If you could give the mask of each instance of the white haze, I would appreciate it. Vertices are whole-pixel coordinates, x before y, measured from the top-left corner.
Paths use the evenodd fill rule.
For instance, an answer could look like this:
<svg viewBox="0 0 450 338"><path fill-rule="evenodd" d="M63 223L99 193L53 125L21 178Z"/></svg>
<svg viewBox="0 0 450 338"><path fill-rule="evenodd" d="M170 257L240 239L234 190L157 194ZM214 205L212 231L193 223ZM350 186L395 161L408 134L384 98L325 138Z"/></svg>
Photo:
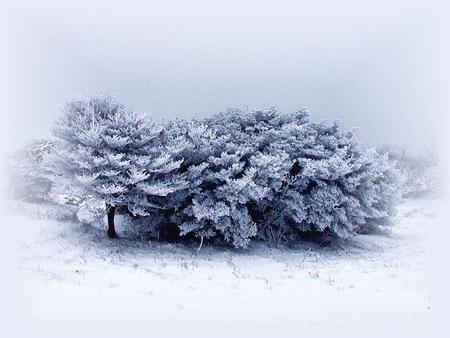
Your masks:
<svg viewBox="0 0 450 338"><path fill-rule="evenodd" d="M107 91L133 109L150 112L156 119L203 115L220 111L229 106L252 109L273 106L288 112L304 107L310 109L314 119L341 120L346 128L359 127L359 137L368 144L397 143L418 148L433 146L442 141L436 136L440 126L447 122L449 69L448 8L444 1L272 1L169 1L140 2L136 1L17 1L2 3L0 12L1 46L1 99L3 148L17 147L29 139L46 135L64 103L74 97Z"/></svg>

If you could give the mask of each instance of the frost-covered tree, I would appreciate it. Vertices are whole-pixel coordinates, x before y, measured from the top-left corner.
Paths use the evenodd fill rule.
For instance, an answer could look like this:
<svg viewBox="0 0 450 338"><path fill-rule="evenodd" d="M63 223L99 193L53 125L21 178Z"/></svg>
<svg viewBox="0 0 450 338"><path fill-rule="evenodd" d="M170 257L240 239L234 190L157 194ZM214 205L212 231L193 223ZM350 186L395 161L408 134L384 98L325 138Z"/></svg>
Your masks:
<svg viewBox="0 0 450 338"><path fill-rule="evenodd" d="M388 157L390 162L394 164L399 173L399 183L398 187L399 193L403 198L415 198L427 195L441 193L442 186L439 184L440 180L439 163L438 159L431 146L419 151L413 151L391 145L385 145L380 147L377 151L381 154Z"/></svg>
<svg viewBox="0 0 450 338"><path fill-rule="evenodd" d="M338 123L328 126L323 123L314 123L309 120L308 113L303 111L287 115L279 113L272 109L268 111L249 113L243 122L246 132L257 146L258 151L250 160L251 164L256 165L259 176L257 180L262 179L267 182L270 192L262 202L252 207L254 216L260 220L259 235L276 243L286 235L295 235L302 232L329 232L341 236L346 236L373 221L383 222L391 215L395 192L392 188L395 182L395 177L387 161L374 151L363 149L355 139L352 133L340 132ZM231 115L231 120L236 120L237 112ZM222 125L230 125L226 120Z"/></svg>
<svg viewBox="0 0 450 338"><path fill-rule="evenodd" d="M52 188L51 171L44 159L52 151L53 143L49 140L44 139L32 141L21 149L11 154L8 163L9 169L10 187L13 198L20 199L30 202L48 202L52 200Z"/></svg>
<svg viewBox="0 0 450 338"><path fill-rule="evenodd" d="M236 247L244 248L255 238L277 244L281 242L293 243L301 239L304 233L330 233L337 236L346 236L366 229L371 225L385 224L392 214L397 190L396 172L387 156L361 146L352 133L340 131L339 122L330 125L310 121L308 112L302 111L291 114L282 114L274 109L250 112L234 109L206 118L191 121L177 120L157 125L142 115L129 112L110 98L101 97L69 103L55 129L54 171L61 182L68 181L72 193L105 202L108 219L108 236L115 237L114 216L117 207L137 217L133 218L143 229L160 234L176 228L175 237L181 236L222 239Z"/></svg>
<svg viewBox="0 0 450 338"><path fill-rule="evenodd" d="M256 237L276 243L298 239L305 232L331 233L340 236L346 236L362 229L373 223L380 224L386 222L392 213L395 196L395 174L385 156L378 155L375 151L364 149L355 139L352 133L341 132L338 123L328 126L323 123L310 122L307 112L302 111L292 114L282 114L273 109L265 111L246 112L233 109L202 120L178 124L178 133L186 136L191 145L183 150L185 160L182 165L182 172L194 168L202 171L184 193L170 220L179 225L181 234L193 234L200 237L220 237L238 247L246 247L251 239Z"/></svg>
<svg viewBox="0 0 450 338"><path fill-rule="evenodd" d="M174 161L173 157L183 145L172 139L168 144L165 129L154 123L144 115L130 112L110 97L94 97L86 100L73 101L67 105L61 117L55 124L54 133L57 139L52 159L54 170L59 176L61 181L70 181L68 186L72 193L105 202L108 224L107 235L112 238L117 237L114 225L114 215L118 207L124 208L133 215L148 215L149 211L160 206L158 198L167 196L184 187L186 183L182 176L172 174L179 168L181 161Z"/></svg>
<svg viewBox="0 0 450 338"><path fill-rule="evenodd" d="M251 206L253 218L259 223L258 233L262 238L277 242L289 235L295 236L303 232L330 232L339 236L345 236L357 231L372 222L385 222L393 212L393 203L395 199L395 175L387 160L372 150L366 150L356 141L352 133L340 131L338 122L328 127L325 123L314 123L309 120L309 114L305 111L300 111L293 114L281 114L273 109L245 114L237 111L223 116L220 125L228 126L234 121L240 121L241 128L231 127L235 132L242 129L258 150L250 159L250 165L256 167L257 176L256 181L262 180L269 188L269 194L260 202Z"/></svg>
<svg viewBox="0 0 450 338"><path fill-rule="evenodd" d="M254 184L253 177L255 173L253 169L247 170L244 159L249 156L253 149L233 141L229 135L218 135L212 124L205 120L185 121L180 120L168 126L169 131L174 135L183 136L187 145L180 154L184 160L181 165L180 171L186 178L188 186L171 197L172 211L165 222L179 225L181 235L194 235L198 237L211 237L222 238L231 243L236 247L246 247L251 237L256 235L257 226L250 217L246 204L251 201L260 199L265 193L264 188Z"/></svg>

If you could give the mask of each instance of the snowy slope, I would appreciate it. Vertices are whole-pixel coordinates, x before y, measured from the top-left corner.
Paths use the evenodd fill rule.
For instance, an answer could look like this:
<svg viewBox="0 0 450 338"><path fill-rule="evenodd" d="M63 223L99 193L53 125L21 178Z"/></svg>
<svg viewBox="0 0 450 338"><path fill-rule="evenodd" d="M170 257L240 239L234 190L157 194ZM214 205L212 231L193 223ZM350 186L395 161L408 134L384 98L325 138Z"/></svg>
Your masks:
<svg viewBox="0 0 450 338"><path fill-rule="evenodd" d="M15 211L9 212L4 219L9 237L2 249L4 261L2 282L1 337L286 337L448 337L450 332L449 314L448 232L444 218L445 202L437 200L415 200L400 205L397 224L391 234L361 235L349 241L337 243L333 248L318 248L307 242L301 248L278 250L256 245L246 252L227 249L221 250L205 245L196 257L196 247L122 240L111 241L95 228L22 215Z"/></svg>

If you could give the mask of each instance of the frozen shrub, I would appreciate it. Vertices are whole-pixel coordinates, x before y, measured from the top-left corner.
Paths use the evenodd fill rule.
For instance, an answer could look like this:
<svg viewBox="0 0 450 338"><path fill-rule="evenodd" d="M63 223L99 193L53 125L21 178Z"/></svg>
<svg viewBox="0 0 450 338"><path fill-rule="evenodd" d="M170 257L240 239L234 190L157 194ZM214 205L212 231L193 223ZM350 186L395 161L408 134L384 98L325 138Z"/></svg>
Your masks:
<svg viewBox="0 0 450 338"><path fill-rule="evenodd" d="M278 113L274 108L266 111L244 112L234 109L208 118L191 122L179 121L170 127L171 132L186 137L190 144L180 154L184 159L179 170L193 176L189 180L189 187L177 193L178 198L172 199L173 207L167 222L178 224L182 235L191 234L200 237L222 238L236 247L246 247L252 238L257 238L277 244L281 241L297 241L304 232L328 232L338 236L347 236L357 231L362 231L372 224L386 224L392 214L396 195L396 174L386 156L362 148L351 133L340 132L338 122L329 127L323 123L311 123L305 110L290 115Z"/></svg>
<svg viewBox="0 0 450 338"><path fill-rule="evenodd" d="M384 145L378 149L378 153L385 154L394 165L399 174L399 186L398 184L399 194L404 198L415 198L440 192L441 186L439 183L439 178L438 161L436 156L430 149L420 152L416 151L415 153L399 147Z"/></svg>
<svg viewBox="0 0 450 338"><path fill-rule="evenodd" d="M135 236L137 232L161 239L175 239L197 237L224 241L238 248L246 248L253 239L268 241L274 244L299 242L305 234L330 234L343 237L368 229L373 225L387 224L394 210L397 190L397 176L388 155L361 146L351 132L341 131L337 122L331 125L311 122L308 113L302 110L291 114L283 114L273 109L249 112L234 109L206 118L191 121L177 120L161 124L153 123L145 116L127 111L124 107L106 96L68 103L61 119L56 124L55 131L56 139L51 162L58 186L73 196L81 196L84 204L98 205L98 200L106 205L108 220L108 234L115 238L114 217L115 211L129 214L128 222Z"/></svg>
<svg viewBox="0 0 450 338"><path fill-rule="evenodd" d="M53 184L51 178L51 171L44 159L51 151L53 147L53 143L49 140L36 140L31 142L21 149L13 153L9 158L9 174L11 194L13 198L36 203L48 202L52 201L54 197L52 193Z"/></svg>

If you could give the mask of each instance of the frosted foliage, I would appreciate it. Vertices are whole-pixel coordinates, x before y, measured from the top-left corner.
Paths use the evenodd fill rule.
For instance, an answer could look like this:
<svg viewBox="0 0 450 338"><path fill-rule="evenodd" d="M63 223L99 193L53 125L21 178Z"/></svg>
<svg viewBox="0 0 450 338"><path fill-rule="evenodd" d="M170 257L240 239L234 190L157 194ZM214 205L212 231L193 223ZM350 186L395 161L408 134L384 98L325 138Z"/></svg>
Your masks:
<svg viewBox="0 0 450 338"><path fill-rule="evenodd" d="M125 206L134 215L147 215L149 209L158 204L153 200L162 196L166 196L183 187L185 183L182 177L174 176L173 172L179 168L180 164L172 159L172 154L180 150L167 147L168 139L163 127L152 122L143 115L129 112L109 97L100 97L82 101L78 101L68 104L62 117L57 121L54 132L57 139L52 157L53 169L61 178L69 178L73 181L69 188L85 197L101 201L114 206Z"/></svg>
<svg viewBox="0 0 450 338"><path fill-rule="evenodd" d="M311 122L308 113L302 110L291 114L281 114L274 109L250 112L231 109L211 117L191 121L179 120L156 124L143 115L130 112L109 97L99 97L69 103L55 127L56 140L48 161L59 188L64 187L65 193L119 207L133 216L130 222L146 233L159 235L177 229L176 236L220 240L239 248L246 248L254 238L276 244L283 243L293 244L309 234L323 234L344 237L374 226L387 224L394 211L394 204L398 190L396 171L387 155L361 146L350 132L341 131L337 122L331 125Z"/></svg>
<svg viewBox="0 0 450 338"><path fill-rule="evenodd" d="M51 172L44 159L51 152L53 145L51 141L47 140L36 140L28 144L23 148L15 152L8 158L9 180L9 186L13 198L34 202L49 202L54 198L53 187L51 176Z"/></svg>
<svg viewBox="0 0 450 338"><path fill-rule="evenodd" d="M427 147L420 151L413 154L405 149L390 145L386 145L377 150L386 155L395 166L399 174L399 183L398 187L399 193L404 198L415 198L427 195L438 195L443 193L442 189L441 178L442 173L439 169L439 163L438 158L434 152L433 147Z"/></svg>
<svg viewBox="0 0 450 338"><path fill-rule="evenodd" d="M386 224L394 211L396 175L387 158L374 151L362 148L355 140L352 133L341 132L337 122L331 126L309 122L308 113L303 111L288 115L278 113L274 108L266 111L246 112L233 109L212 117L192 122L179 121L171 126L170 131L176 135L185 135L190 143L182 155L186 160L180 165L184 173L193 169L189 187L174 209L170 221L180 225L182 235L190 234L209 237L221 237L236 247L246 247L252 238L258 238L277 243L294 239L298 240L303 232L327 232L339 236L346 236L374 225Z"/></svg>

